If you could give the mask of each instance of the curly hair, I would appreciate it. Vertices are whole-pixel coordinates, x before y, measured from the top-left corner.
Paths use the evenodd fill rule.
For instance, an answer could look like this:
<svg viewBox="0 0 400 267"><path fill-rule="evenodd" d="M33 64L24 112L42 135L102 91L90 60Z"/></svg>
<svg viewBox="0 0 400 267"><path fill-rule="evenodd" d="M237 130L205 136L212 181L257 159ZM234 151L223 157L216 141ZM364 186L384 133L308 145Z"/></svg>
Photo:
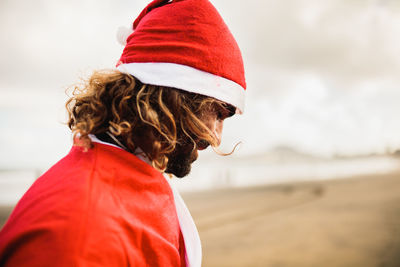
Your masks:
<svg viewBox="0 0 400 267"><path fill-rule="evenodd" d="M225 108L227 104L219 100L201 95L187 92L174 88L144 84L130 75L114 70L103 70L94 72L90 78L84 81L83 85L74 87L71 98L67 101L66 106L68 113L68 126L72 130L74 137L81 140L81 145L89 149L92 145L89 134L97 135L109 132L125 145L128 151L134 152L136 148L140 147L152 163L154 167L162 171L166 169L168 161L168 154L174 150L179 142L183 142L182 136L186 137L185 140L189 139L193 144L193 149L196 149L198 141L208 142L213 147L218 146L216 138L209 128L201 121L200 117L204 111L220 106ZM141 140L145 139L148 140L146 148Z"/></svg>

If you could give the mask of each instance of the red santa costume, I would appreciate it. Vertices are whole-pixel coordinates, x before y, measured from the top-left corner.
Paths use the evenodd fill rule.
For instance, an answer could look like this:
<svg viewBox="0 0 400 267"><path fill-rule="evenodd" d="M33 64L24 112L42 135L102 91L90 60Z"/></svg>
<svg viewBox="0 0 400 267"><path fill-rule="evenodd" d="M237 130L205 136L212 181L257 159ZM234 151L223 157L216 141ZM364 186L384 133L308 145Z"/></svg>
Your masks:
<svg viewBox="0 0 400 267"><path fill-rule="evenodd" d="M0 266L196 266L201 266L201 245L196 227L181 197L171 186L168 180L143 157L130 153L115 145L103 142L92 136L93 148L86 151L80 146L74 145L68 155L39 177L18 203L0 234ZM120 37L126 45L117 66L118 70L131 74L144 83L172 87L213 97L235 106L240 114L243 110L245 84L243 64L239 48L221 17L208 0L155 0L146 7L135 21L128 37Z"/></svg>

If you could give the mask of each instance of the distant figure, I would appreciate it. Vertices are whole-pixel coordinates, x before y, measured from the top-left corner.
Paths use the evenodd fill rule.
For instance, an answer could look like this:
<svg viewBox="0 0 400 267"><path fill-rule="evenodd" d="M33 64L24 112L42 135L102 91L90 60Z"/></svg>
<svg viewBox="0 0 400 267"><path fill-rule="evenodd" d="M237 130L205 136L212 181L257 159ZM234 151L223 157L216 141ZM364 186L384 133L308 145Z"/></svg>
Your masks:
<svg viewBox="0 0 400 267"><path fill-rule="evenodd" d="M58 162L36 181L20 200L0 234L0 266L69 266L201 266L201 243L191 216L179 194L172 188L163 173L183 177L189 174L192 164L198 157L198 151L210 146L217 147L220 143L224 119L242 111L246 86L241 53L231 33L214 7L206 0L157 0L150 3L134 22L131 30L119 36L125 47L115 70L96 71L83 86L75 88L73 95L67 103L69 118L68 124L74 136L74 144L69 154Z"/></svg>

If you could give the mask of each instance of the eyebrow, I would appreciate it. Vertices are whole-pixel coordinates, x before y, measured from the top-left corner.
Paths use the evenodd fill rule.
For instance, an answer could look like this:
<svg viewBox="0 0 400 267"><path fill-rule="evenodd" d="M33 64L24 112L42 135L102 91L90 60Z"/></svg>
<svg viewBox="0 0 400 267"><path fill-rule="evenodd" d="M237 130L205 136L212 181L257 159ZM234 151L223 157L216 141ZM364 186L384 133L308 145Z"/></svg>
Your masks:
<svg viewBox="0 0 400 267"><path fill-rule="evenodd" d="M234 115L235 115L236 111L236 107L232 106L234 105L227 104L223 106L228 110L229 114L228 112L228 117L230 117Z"/></svg>

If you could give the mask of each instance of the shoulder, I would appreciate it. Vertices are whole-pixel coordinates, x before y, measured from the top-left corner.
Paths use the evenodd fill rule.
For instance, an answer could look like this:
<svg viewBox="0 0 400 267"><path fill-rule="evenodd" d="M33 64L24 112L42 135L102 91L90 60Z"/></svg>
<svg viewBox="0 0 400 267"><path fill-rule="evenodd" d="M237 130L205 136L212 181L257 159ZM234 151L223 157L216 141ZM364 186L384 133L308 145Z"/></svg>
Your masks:
<svg viewBox="0 0 400 267"><path fill-rule="evenodd" d="M168 257L164 260L176 259L179 242L179 225L176 214L172 193L167 182L161 174L132 155L121 154L120 151L97 146L86 152L79 148L73 148L70 154L56 164L34 183L18 204L0 235L0 254L17 256L20 252L38 261L53 258L68 264L75 261L101 262L101 266L125 266L123 262L127 260L138 263L146 258L145 252L160 256L154 258Z"/></svg>

